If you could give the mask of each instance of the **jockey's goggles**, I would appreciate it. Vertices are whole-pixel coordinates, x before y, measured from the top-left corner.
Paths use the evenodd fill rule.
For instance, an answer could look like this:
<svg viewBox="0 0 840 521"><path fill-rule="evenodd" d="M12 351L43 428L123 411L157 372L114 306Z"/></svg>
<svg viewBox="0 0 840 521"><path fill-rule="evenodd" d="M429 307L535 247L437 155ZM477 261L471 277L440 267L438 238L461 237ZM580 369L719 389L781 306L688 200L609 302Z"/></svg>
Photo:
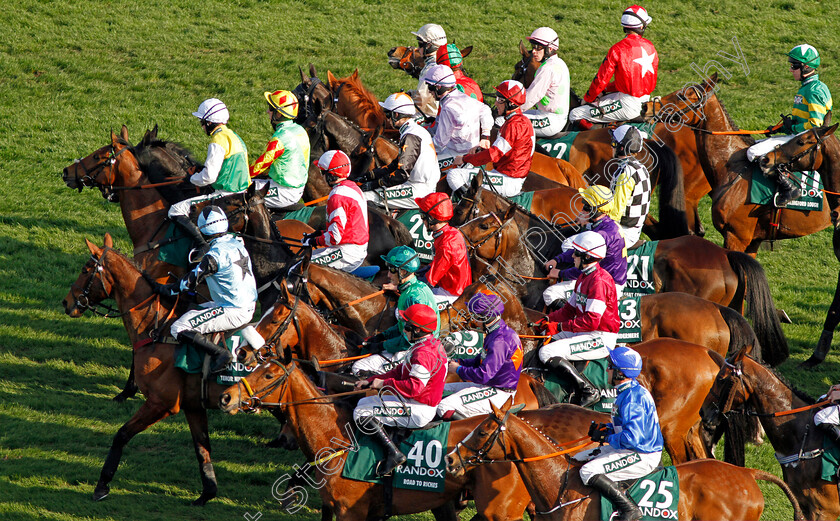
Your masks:
<svg viewBox="0 0 840 521"><path fill-rule="evenodd" d="M387 268L390 273L394 273L394 274L398 273L400 268L396 267L397 266L388 265Z"/></svg>

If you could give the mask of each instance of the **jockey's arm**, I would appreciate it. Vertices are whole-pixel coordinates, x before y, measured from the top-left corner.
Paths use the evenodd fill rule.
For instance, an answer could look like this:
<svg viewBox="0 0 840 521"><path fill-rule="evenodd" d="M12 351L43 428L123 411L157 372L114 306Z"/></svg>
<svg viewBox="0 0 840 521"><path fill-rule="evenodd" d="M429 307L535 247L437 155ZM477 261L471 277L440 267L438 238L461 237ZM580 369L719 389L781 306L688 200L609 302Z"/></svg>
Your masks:
<svg viewBox="0 0 840 521"><path fill-rule="evenodd" d="M281 157L285 151L283 144L277 139L271 139L267 144L265 152L250 165L249 173L252 178L262 174L267 171L273 162Z"/></svg>
<svg viewBox="0 0 840 521"><path fill-rule="evenodd" d="M523 111L531 109L542 99L546 96L552 79L546 67L543 67L538 70L532 83L526 90L526 102L520 107ZM546 69L545 73L542 69Z"/></svg>
<svg viewBox="0 0 840 521"><path fill-rule="evenodd" d="M463 363L457 370L457 374L462 380L481 384L486 384L494 378L506 361L504 358L505 345L484 345L486 355L483 360L478 356L478 364L473 367L467 366ZM503 343L497 340L499 344Z"/></svg>
<svg viewBox="0 0 840 521"><path fill-rule="evenodd" d="M627 206L632 198L635 187L635 182L632 177L627 174L626 169L623 169L615 181L614 186L614 197L611 205L606 213L614 221L618 223L625 214Z"/></svg>
<svg viewBox="0 0 840 521"><path fill-rule="evenodd" d="M601 65L584 97L584 101L588 103L593 103L596 99L605 89L613 76L617 60L616 52L611 48Z"/></svg>
<svg viewBox="0 0 840 521"><path fill-rule="evenodd" d="M226 152L222 146L215 142L211 142L208 147L208 152L204 168L190 177L190 182L194 185L203 187L214 183L218 178L223 163L225 158Z"/></svg>

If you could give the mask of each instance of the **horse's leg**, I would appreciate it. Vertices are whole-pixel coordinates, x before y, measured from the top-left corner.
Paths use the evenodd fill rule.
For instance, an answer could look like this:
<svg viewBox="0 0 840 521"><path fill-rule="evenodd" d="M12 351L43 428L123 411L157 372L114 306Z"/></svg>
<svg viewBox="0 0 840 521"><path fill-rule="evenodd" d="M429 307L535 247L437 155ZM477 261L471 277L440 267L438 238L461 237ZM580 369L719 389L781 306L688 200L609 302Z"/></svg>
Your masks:
<svg viewBox="0 0 840 521"><path fill-rule="evenodd" d="M818 341L818 343L809 359L799 365L800 368L810 369L822 363L830 350L834 331L840 321L840 272L838 272L838 279L833 299L829 307L822 331Z"/></svg>
<svg viewBox="0 0 840 521"><path fill-rule="evenodd" d="M123 402L127 399L135 396L138 390L138 387L135 382L135 370L133 356L132 354L132 360L130 368L130 373L122 391L112 399L119 403Z"/></svg>
<svg viewBox="0 0 840 521"><path fill-rule="evenodd" d="M207 415L205 409L188 409L184 408L184 413L187 418L197 457L202 484L202 492L199 498L192 502L192 506L203 506L217 495L217 482L210 456L211 450L210 445Z"/></svg>
<svg viewBox="0 0 840 521"><path fill-rule="evenodd" d="M150 401L146 401L130 420L121 427L114 437L112 445L106 458L97 484L94 491L93 498L96 502L108 496L110 489L108 485L113 478L119 464L124 446L137 434L170 415L170 409L162 404L156 404Z"/></svg>
<svg viewBox="0 0 840 521"><path fill-rule="evenodd" d="M430 509L436 521L459 521L459 516L456 510L454 501L450 501L436 508Z"/></svg>

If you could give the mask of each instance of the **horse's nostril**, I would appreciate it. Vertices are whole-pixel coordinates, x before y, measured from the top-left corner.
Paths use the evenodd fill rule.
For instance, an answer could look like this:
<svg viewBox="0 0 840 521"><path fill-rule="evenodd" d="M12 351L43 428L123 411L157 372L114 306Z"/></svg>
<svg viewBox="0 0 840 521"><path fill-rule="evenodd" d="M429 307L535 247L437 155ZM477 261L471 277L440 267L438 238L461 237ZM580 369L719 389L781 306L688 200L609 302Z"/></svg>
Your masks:
<svg viewBox="0 0 840 521"><path fill-rule="evenodd" d="M229 393L225 393L220 397L220 401L221 405L225 406L229 405L231 401L231 397Z"/></svg>

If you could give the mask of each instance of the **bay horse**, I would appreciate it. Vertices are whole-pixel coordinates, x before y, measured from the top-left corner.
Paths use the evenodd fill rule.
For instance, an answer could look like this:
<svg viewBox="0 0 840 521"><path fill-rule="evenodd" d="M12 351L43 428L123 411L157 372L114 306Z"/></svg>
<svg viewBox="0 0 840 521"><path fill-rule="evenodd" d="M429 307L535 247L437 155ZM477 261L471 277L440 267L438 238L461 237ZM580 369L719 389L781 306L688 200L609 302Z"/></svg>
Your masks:
<svg viewBox="0 0 840 521"><path fill-rule="evenodd" d="M814 405L814 399L793 388L776 373L747 356L742 350L723 362L701 411L704 429L714 429L725 416L745 408L748 414L755 414L761 423L778 457L802 454L806 455L792 464L782 465L783 479L793 490L802 507L807 520L836 520L840 514L840 499L836 482L832 483L821 479L821 458L812 456L823 448L823 434L813 423L813 409L785 415L778 414Z"/></svg>
<svg viewBox="0 0 840 521"><path fill-rule="evenodd" d="M415 79L419 79L420 73L425 65L425 59L420 54L420 49L416 47L397 46L390 49L387 54L388 58L388 63L393 69L402 70ZM467 46L460 50L462 58L466 58L473 51L473 46Z"/></svg>
<svg viewBox="0 0 840 521"><path fill-rule="evenodd" d="M76 161L63 170L62 179L68 187L80 190L84 187L98 188L106 193L119 191L119 203L129 236L134 246L134 260L154 278L160 278L172 273L179 275L185 272L183 268L171 264L163 263L158 260L158 245L165 240L166 227L162 225L166 218L169 206L156 188L142 189L152 183L142 168L138 159L139 151L128 143L128 130L123 124L120 137L111 131L110 144L100 148L84 158ZM181 170L180 175L187 175L186 170ZM166 150L159 146L157 150ZM169 151L162 154L168 156Z"/></svg>
<svg viewBox="0 0 840 521"><path fill-rule="evenodd" d="M685 236L659 241L654 257L653 283L657 293L682 292L731 308L739 313L744 313L744 305L760 344L763 359L774 366L784 361L789 355L788 346L763 268L756 260L744 253L727 250L697 236ZM536 309L543 308L542 292L548 285L544 263L558 253L562 242L570 232L564 234L541 223L534 225L512 206L508 205L503 213L482 215L459 227L465 237L472 259L473 275L476 279L488 272L496 273L505 280L523 301L523 305Z"/></svg>
<svg viewBox="0 0 840 521"><path fill-rule="evenodd" d="M139 268L125 256L113 249L113 240L106 233L103 247L98 247L86 240L91 256L62 303L67 315L74 318L81 317L85 310L110 297L116 300L134 351L135 380L146 400L137 412L116 433L93 494L93 499L97 501L105 498L110 492L109 484L114 476L126 445L133 437L164 418L183 411L187 419L197 459L202 485L202 494L191 504L202 506L217 495L217 483L212 463L206 410L202 400L202 383L200 375L184 373L174 366L174 345L165 341L156 341L157 335L169 322L169 317L186 310L183 300L174 304L155 296L150 285ZM204 383L208 388L208 396L219 396L223 388L213 379Z"/></svg>
<svg viewBox="0 0 840 521"><path fill-rule="evenodd" d="M580 463L574 462L567 456L538 459L542 456L563 452L560 440L554 440L529 422L510 413L512 400L499 409L493 406L493 411L446 456L448 472L454 476L461 476L466 470L496 461L514 461L517 468L535 504L537 514L549 519L566 520L600 519L600 494L583 484L578 473ZM784 482L768 472L739 467L715 460L706 459L676 465L680 488L677 518L682 519L725 519L758 520L764 508L764 498L756 480L773 482L782 489L793 506L796 519L803 519L802 513L792 492ZM586 437L587 429L583 428L576 433L581 437ZM522 461L526 458L532 458L537 461Z"/></svg>
<svg viewBox="0 0 840 521"><path fill-rule="evenodd" d="M738 132L737 127L715 93L715 83L708 81L686 88L679 93L672 118L687 127L695 129L700 159L707 166L706 171L713 190L712 218L714 225L723 236L725 247L755 255L762 241L801 237L824 229L830 225L830 212L840 210L840 199L835 196L829 198L821 211L801 211L749 203L748 196L750 183L745 171L751 166L746 159L746 149L755 142L744 135L719 134L714 132ZM818 169L827 191L840 191L840 142L832 136L837 125L812 130L806 135L790 142L783 153L779 148L779 157L774 159L770 153L758 166L767 174L777 168Z"/></svg>

